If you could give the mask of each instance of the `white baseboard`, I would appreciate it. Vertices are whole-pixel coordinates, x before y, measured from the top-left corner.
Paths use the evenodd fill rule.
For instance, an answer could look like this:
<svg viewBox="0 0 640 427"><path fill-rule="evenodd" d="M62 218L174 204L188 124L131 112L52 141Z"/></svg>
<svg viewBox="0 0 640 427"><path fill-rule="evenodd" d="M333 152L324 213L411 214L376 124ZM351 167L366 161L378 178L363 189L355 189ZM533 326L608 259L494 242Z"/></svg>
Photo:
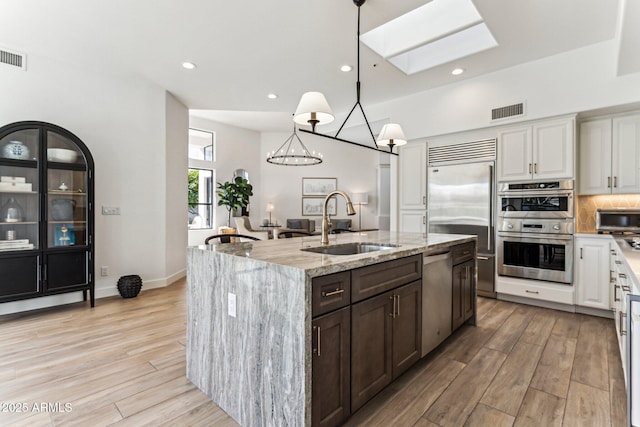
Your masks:
<svg viewBox="0 0 640 427"><path fill-rule="evenodd" d="M68 293L3 303L0 303L0 316L10 314L69 304L73 303L82 302L82 291ZM142 292L151 289L164 287L186 276L186 269L184 269L164 278L151 280L143 280L143 285ZM95 298L97 299L119 295L116 283L105 287L95 288Z"/></svg>

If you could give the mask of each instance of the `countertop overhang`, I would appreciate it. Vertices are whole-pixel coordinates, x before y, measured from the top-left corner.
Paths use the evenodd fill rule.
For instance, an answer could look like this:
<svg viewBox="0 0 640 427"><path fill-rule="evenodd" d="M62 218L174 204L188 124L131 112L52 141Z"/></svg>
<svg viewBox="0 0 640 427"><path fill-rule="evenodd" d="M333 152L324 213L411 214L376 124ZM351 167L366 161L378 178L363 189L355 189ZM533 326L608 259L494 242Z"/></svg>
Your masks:
<svg viewBox="0 0 640 427"><path fill-rule="evenodd" d="M331 235L329 245L334 245L353 242L363 242L383 244L388 243L400 246L378 251L351 255L332 255L306 252L301 249L322 246L319 236L315 236L225 244L201 245L193 248L199 250L210 251L231 256L247 258L268 263L304 270L309 277L314 277L352 269L371 264L405 257L422 253L430 254L445 250L452 245L478 240L475 235L467 235L428 233L401 233L385 231L372 231L368 232L354 232Z"/></svg>

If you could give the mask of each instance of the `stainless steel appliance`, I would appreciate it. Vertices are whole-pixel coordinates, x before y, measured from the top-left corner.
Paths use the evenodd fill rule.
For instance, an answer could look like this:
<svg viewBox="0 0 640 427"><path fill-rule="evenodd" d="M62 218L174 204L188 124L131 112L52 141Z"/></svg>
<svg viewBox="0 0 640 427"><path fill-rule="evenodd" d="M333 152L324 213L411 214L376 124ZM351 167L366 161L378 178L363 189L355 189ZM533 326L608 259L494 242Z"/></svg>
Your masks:
<svg viewBox="0 0 640 427"><path fill-rule="evenodd" d="M477 257L478 274L477 291L478 295L491 297L495 297L494 285L495 277L494 205L495 195L495 188L494 161L489 161L471 163L439 165L428 167L428 231L438 233L463 234L474 235L478 236Z"/></svg>
<svg viewBox="0 0 640 427"><path fill-rule="evenodd" d="M560 180L556 181L533 182L513 183L502 183L498 190L500 217L507 218L574 218L574 193L572 180Z"/></svg>
<svg viewBox="0 0 640 427"><path fill-rule="evenodd" d="M501 218L498 226L497 243L497 262L499 275L556 282L571 285L573 277L573 261L574 245L573 241L574 225L573 219L536 219L514 218Z"/></svg>
<svg viewBox="0 0 640 427"><path fill-rule="evenodd" d="M596 213L596 230L600 233L606 232L617 233L640 233L640 210L636 209L598 209Z"/></svg>
<svg viewBox="0 0 640 427"><path fill-rule="evenodd" d="M423 357L435 348L452 333L452 294L451 290L452 276L452 254L448 251L443 253L425 256L423 262L424 266L423 270L429 274L423 274L422 301L423 312L422 321L422 349L421 356Z"/></svg>

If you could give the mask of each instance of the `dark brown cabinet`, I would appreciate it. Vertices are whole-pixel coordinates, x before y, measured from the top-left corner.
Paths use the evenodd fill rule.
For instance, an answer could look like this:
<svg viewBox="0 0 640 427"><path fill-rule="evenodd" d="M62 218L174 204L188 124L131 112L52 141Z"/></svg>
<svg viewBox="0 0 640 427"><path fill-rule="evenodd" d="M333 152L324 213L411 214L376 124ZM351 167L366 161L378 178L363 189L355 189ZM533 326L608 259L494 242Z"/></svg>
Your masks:
<svg viewBox="0 0 640 427"><path fill-rule="evenodd" d="M421 283L419 280L393 290L352 305L352 360L351 405L354 412L420 359L421 343L421 307L422 303L421 292Z"/></svg>
<svg viewBox="0 0 640 427"><path fill-rule="evenodd" d="M93 249L94 216L93 211L93 160L89 151L82 141L70 132L55 125L42 122L27 121L10 124L0 128L0 274L3 278L0 282L0 302L4 302L82 290L85 301L89 292L92 307L94 304Z"/></svg>
<svg viewBox="0 0 640 427"><path fill-rule="evenodd" d="M475 278L475 244L465 244L456 246L452 251L452 255L454 264L452 272L453 277L452 288L452 331L458 328L465 322L472 317L474 312L476 295Z"/></svg>
<svg viewBox="0 0 640 427"><path fill-rule="evenodd" d="M340 425L350 416L350 362L351 323L350 306L316 318L312 322L313 337L312 384L312 425L325 427Z"/></svg>
<svg viewBox="0 0 640 427"><path fill-rule="evenodd" d="M341 425L351 415L350 402L351 358L351 312L350 301L351 295L350 280L350 272L346 271L324 276L317 277L312 280L312 397L312 425L326 427Z"/></svg>

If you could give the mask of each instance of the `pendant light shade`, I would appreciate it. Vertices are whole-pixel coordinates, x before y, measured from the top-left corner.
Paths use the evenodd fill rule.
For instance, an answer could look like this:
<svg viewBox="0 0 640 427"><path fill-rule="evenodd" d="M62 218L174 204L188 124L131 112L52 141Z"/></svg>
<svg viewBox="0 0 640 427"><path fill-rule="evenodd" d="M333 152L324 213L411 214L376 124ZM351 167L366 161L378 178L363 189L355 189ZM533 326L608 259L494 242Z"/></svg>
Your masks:
<svg viewBox="0 0 640 427"><path fill-rule="evenodd" d="M305 92L302 96L293 118L294 122L303 125L311 125L313 131L315 131L315 126L329 123L334 120L334 115L324 95L320 92Z"/></svg>
<svg viewBox="0 0 640 427"><path fill-rule="evenodd" d="M389 146L390 152L394 146L399 146L407 144L407 141L403 131L400 125L394 123L390 123L384 125L380 133L376 142L378 146Z"/></svg>

